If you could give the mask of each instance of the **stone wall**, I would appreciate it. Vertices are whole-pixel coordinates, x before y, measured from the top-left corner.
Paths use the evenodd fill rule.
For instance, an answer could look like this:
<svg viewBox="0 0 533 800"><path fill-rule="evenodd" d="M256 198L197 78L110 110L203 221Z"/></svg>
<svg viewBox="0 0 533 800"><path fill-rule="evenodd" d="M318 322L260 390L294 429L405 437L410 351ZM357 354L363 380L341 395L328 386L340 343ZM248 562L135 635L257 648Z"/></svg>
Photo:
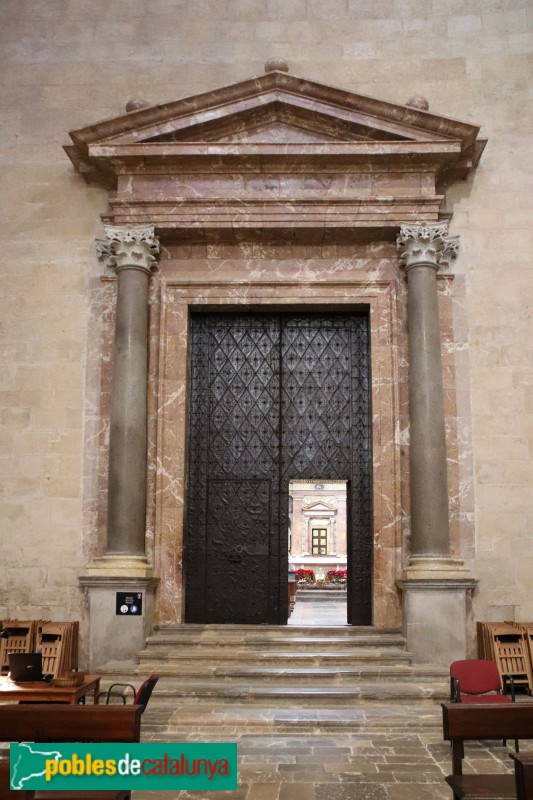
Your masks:
<svg viewBox="0 0 533 800"><path fill-rule="evenodd" d="M531 216L533 9L529 0L153 0L148 4L138 0L3 0L0 40L2 208L1 335L2 381L0 392L2 570L0 605L6 615L70 618L83 615L83 601L76 582L100 529L98 496L105 484L99 453L107 436L100 419L100 356L100 329L111 321L100 316L102 287L94 246L107 200L104 189L86 185L61 150L69 131L123 113L127 102L137 97L156 105L261 74L267 58L278 55L288 59L291 73L399 104L419 93L428 99L431 111L481 125L489 142L474 179L451 190L448 203L454 214L449 233L461 235L461 252L456 264L453 313L456 345L453 358L457 377L458 454L450 453L460 488L460 509L455 511L457 554L476 559L473 569L480 582L473 602L477 619L533 619L533 597L530 593L533 461L532 337Z"/></svg>

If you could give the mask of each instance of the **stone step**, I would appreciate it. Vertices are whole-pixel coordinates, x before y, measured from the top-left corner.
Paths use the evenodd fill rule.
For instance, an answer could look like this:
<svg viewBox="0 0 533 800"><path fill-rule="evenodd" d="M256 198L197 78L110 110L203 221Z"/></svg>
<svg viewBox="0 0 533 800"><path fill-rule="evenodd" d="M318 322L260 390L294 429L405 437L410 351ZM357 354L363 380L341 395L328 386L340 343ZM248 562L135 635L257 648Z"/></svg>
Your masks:
<svg viewBox="0 0 533 800"><path fill-rule="evenodd" d="M366 627L339 626L331 627L223 625L184 625L182 626L169 626L155 629L153 634L147 639L147 648L180 644L206 645L210 643L218 647L227 646L234 647L236 643L244 647L254 646L267 647L282 645L305 647L328 646L332 643L346 644L348 639L353 646L380 647L391 646L405 647L405 639L398 629L377 629Z"/></svg>
<svg viewBox="0 0 533 800"><path fill-rule="evenodd" d="M195 641L184 639L169 639L149 640L141 654L152 653L159 654L182 652L192 653L199 652L228 652L232 655L239 652L263 653L280 652L287 656L291 653L324 652L335 650L354 653L359 651L384 652L391 650L395 652L405 652L405 643L400 639L364 639L352 640L331 636L329 637L286 640L282 638L276 639L270 637L266 639L257 638L244 641L240 639L230 640Z"/></svg>
<svg viewBox="0 0 533 800"><path fill-rule="evenodd" d="M322 677L318 680L273 682L265 680L257 681L206 679L187 677L178 678L162 675L151 698L170 707L184 701L193 704L212 703L227 704L239 700L255 705L305 706L310 704L320 706L331 704L349 706L354 703L365 703L369 701L393 701L400 704L410 704L414 702L436 701L441 702L448 699L447 685L444 681L432 680L417 681L397 680L360 680L349 683L336 681ZM115 681L122 681L121 675L102 680L102 691Z"/></svg>
<svg viewBox="0 0 533 800"><path fill-rule="evenodd" d="M111 663L100 669L103 689L115 680L137 685L152 672L158 672L160 678L143 718L144 739L171 741L186 737L202 735L226 739L246 733L258 735L334 733L374 729L439 728L441 724L440 702L448 699L448 671L438 666L413 664L400 631L348 626L325 627L222 625L179 625L157 628L148 640L136 663Z"/></svg>
<svg viewBox="0 0 533 800"><path fill-rule="evenodd" d="M174 647L149 648L139 653L139 663L146 669L151 669L158 664L175 665L175 669L181 669L185 666L209 662L221 665L237 664L245 662L249 664L279 666L289 662L295 666L340 666L345 665L360 666L371 663L377 664L388 663L411 664L411 655L404 650L393 648L383 651L377 648L367 649L346 647L342 650L338 649L317 651L310 648L302 651L280 650L274 652L251 648L229 651L225 648L188 648L178 649Z"/></svg>
<svg viewBox="0 0 533 800"><path fill-rule="evenodd" d="M448 699L444 688L440 685L427 685L388 683L359 683L355 686L291 686L275 684L231 684L218 681L198 682L192 683L187 681L178 686L160 689L157 695L171 697L189 697L194 696L199 699L215 697L219 699L246 698L248 702L279 701L285 700L289 703L313 702L319 705L327 704L332 701L349 703L354 700L384 700L393 699L399 702L410 702L414 699L420 700L435 699L442 701Z"/></svg>
<svg viewBox="0 0 533 800"><path fill-rule="evenodd" d="M188 703L170 710L167 705L155 700L147 709L143 717L143 739L155 741L179 741L181 736L197 735L216 736L227 739L244 734L267 735L278 734L355 733L384 730L392 733L397 730L399 738L409 729L434 730L438 735L442 728L442 713L438 702L408 705L391 702L386 704L369 701L346 708L341 706L299 707L290 708L273 705L268 708L235 702L227 705L221 705L205 703L200 706Z"/></svg>
<svg viewBox="0 0 533 800"><path fill-rule="evenodd" d="M244 733L306 733L366 730L369 726L405 729L406 724L420 727L441 725L439 702L448 699L448 671L438 666L413 664L400 631L348 626L322 627L218 625L182 625L157 628L148 640L136 663L111 663L100 669L103 689L114 681L123 681L137 685L151 672L158 672L160 678L143 719L144 736L170 741L174 737L203 734L225 738Z"/></svg>
<svg viewBox="0 0 533 800"><path fill-rule="evenodd" d="M358 626L345 624L339 625L279 625L263 624L259 625L241 624L217 624L175 623L176 624L155 625L151 636L164 635L186 632L192 634L202 633L206 635L231 636L235 634L254 635L258 633L272 632L278 635L285 635L290 637L294 634L298 635L319 636L334 632L343 632L348 636L355 636L360 634L376 636L395 634L404 638L401 629L394 627L377 627L369 625Z"/></svg>
<svg viewBox="0 0 533 800"><path fill-rule="evenodd" d="M277 641L237 643L224 642L217 644L211 643L167 642L150 643L146 649L138 653L139 658L144 658L152 656L158 658L191 656L236 658L245 655L266 657L273 656L289 658L293 655L318 654L323 655L339 653L349 654L356 658L360 653L367 658L372 656L383 657L389 654L399 657L403 654L410 657L403 647L395 642L369 642L345 643L336 639L324 640L299 642L295 640L289 643L284 641Z"/></svg>
<svg viewBox="0 0 533 800"><path fill-rule="evenodd" d="M372 664L355 666L351 665L340 665L302 667L286 664L279 667L232 663L231 662L221 665L217 662L204 662L200 664L194 662L190 664L180 664L179 675L181 680L193 677L215 678L229 681L250 680L263 680L269 682L297 683L304 682L352 682L364 679L376 681L390 680L405 681L436 680L448 685L447 673L441 667L430 667L426 669L416 668L410 665L395 664L389 665ZM161 676L172 676L177 674L173 664L160 663L157 668Z"/></svg>
<svg viewBox="0 0 533 800"><path fill-rule="evenodd" d="M342 602L347 603L347 591L342 589L306 589L298 587L296 598L296 602L300 603L301 602Z"/></svg>

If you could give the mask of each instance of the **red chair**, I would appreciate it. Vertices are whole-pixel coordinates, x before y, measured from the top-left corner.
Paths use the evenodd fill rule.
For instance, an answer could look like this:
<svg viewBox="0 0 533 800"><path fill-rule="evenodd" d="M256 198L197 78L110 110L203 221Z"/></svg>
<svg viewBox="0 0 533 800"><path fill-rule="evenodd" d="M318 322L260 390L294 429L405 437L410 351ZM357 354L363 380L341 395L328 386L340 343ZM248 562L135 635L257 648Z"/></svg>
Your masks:
<svg viewBox="0 0 533 800"><path fill-rule="evenodd" d="M154 673L149 676L141 685L137 691L133 685L124 683L115 683L111 684L108 690L99 693L96 702L98 703L102 697L104 698L107 705L113 697L120 698L125 705L131 692L132 701L134 705L142 706L143 713L152 694L153 690L159 679L159 675ZM118 687L123 687L121 691L117 691Z"/></svg>
<svg viewBox="0 0 533 800"><path fill-rule="evenodd" d="M473 703L506 703L515 702L514 684L512 677L508 676L511 695L510 697L502 692L502 682L498 668L495 662L488 660L471 659L452 662L450 668L451 690L450 702ZM519 752L518 740L515 740L515 751Z"/></svg>
<svg viewBox="0 0 533 800"><path fill-rule="evenodd" d="M450 667L451 685L451 702L483 703L504 702L511 702L515 701L513 679L509 677L511 697L502 693L502 683L497 666L494 661L470 659L453 662Z"/></svg>

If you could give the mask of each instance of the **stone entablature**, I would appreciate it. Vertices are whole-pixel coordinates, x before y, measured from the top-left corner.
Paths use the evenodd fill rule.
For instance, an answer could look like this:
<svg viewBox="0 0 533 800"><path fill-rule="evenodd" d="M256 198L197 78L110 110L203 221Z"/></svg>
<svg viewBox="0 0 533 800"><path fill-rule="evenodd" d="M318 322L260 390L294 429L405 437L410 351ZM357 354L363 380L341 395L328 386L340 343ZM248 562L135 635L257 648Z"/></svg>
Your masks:
<svg viewBox="0 0 533 800"><path fill-rule="evenodd" d="M297 78L282 71L273 71L256 79L166 105L134 111L122 117L70 133L74 144L66 147L67 154L86 179L103 183L113 190L108 221L117 224L154 224L159 235L170 239L180 232L246 229L347 229L368 228L395 231L402 222L437 221L442 216L445 186L466 176L476 165L484 146L477 126L445 118L417 108L391 104Z"/></svg>

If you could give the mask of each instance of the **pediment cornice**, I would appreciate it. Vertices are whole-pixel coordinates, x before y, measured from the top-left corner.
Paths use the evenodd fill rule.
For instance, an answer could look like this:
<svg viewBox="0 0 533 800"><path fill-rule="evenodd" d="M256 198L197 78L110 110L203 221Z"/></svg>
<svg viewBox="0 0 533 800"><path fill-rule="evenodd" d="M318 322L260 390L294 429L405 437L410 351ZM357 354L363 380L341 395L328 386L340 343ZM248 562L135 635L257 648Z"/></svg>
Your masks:
<svg viewBox="0 0 533 800"><path fill-rule="evenodd" d="M302 512L332 512L336 511L336 504L322 499L318 500L314 499L302 505Z"/></svg>
<svg viewBox="0 0 533 800"><path fill-rule="evenodd" d="M205 227L220 224L220 206L234 207L238 225L286 224L278 212L290 201L302 211L297 224L307 224L309 202L316 204L312 214L329 218L331 225L349 226L350 215L360 216L357 224L372 226L375 203L398 209L405 220L423 217L431 221L439 218L445 188L453 181L467 177L477 164L484 146L477 126L412 107L390 103L292 76L282 70L170 103L144 108L69 133L73 143L64 148L80 173L90 182L97 182L118 193L111 200L114 223L154 223L160 230L187 224L199 214ZM387 225L397 226L396 212L387 213ZM201 192L191 191L192 176L197 176ZM125 178L129 180L128 212L126 208ZM317 190L313 196L308 187L314 177ZM403 208L411 202L413 214L405 214ZM371 211L358 214L368 200ZM184 215L175 211L178 202ZM173 204L173 216L166 213ZM222 175L229 176L223 187Z"/></svg>
<svg viewBox="0 0 533 800"><path fill-rule="evenodd" d="M243 114L246 110L264 107L274 102L306 106L312 111L343 119L350 119L356 124L359 120L368 127L393 131L401 138L424 139L441 138L461 141L465 149L473 145L479 132L479 127L408 106L396 104L357 94L293 76L283 72L271 72L263 76L184 99L139 110L74 131L69 135L79 148L107 140L124 143L144 141L198 125L217 118L221 120L235 113Z"/></svg>

